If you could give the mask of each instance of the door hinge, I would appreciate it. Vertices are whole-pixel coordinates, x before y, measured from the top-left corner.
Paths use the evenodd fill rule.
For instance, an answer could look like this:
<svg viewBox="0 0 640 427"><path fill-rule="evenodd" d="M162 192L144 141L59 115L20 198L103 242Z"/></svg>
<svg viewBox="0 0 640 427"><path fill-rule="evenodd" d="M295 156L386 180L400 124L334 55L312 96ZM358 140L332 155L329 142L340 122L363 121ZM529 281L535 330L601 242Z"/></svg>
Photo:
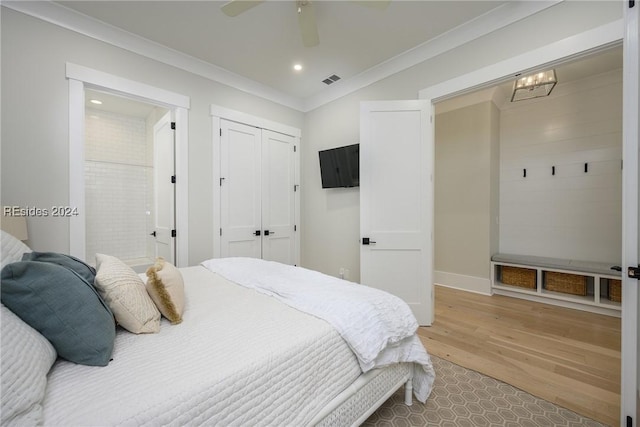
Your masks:
<svg viewBox="0 0 640 427"><path fill-rule="evenodd" d="M294 225L294 232L298 231L297 230L297 225Z"/></svg>
<svg viewBox="0 0 640 427"><path fill-rule="evenodd" d="M300 186L296 184L294 186L294 192L297 192L297 188Z"/></svg>
<svg viewBox="0 0 640 427"><path fill-rule="evenodd" d="M174 229L172 230L171 231L171 237L176 237L176 230Z"/></svg>
<svg viewBox="0 0 640 427"><path fill-rule="evenodd" d="M628 272L627 270L628 276L629 278L638 279L640 279L640 266L636 267L628 267Z"/></svg>
<svg viewBox="0 0 640 427"><path fill-rule="evenodd" d="M630 9L634 7L635 5L635 0L629 0L629 7Z"/></svg>
<svg viewBox="0 0 640 427"><path fill-rule="evenodd" d="M293 151L296 152L297 152L297 147L295 144L293 147Z"/></svg>
<svg viewBox="0 0 640 427"><path fill-rule="evenodd" d="M223 182L225 179L226 178L221 177L219 180L219 185L222 186Z"/></svg>
<svg viewBox="0 0 640 427"><path fill-rule="evenodd" d="M171 122L171 129L174 130L176 129L176 122Z"/></svg>
<svg viewBox="0 0 640 427"><path fill-rule="evenodd" d="M222 236L222 228L220 228L219 231L219 235Z"/></svg>
<svg viewBox="0 0 640 427"><path fill-rule="evenodd" d="M219 131L219 135L222 136L222 130L220 127Z"/></svg>
<svg viewBox="0 0 640 427"><path fill-rule="evenodd" d="M631 416L627 416L626 419L626 426L628 427L632 427L633 425L633 418Z"/></svg>
<svg viewBox="0 0 640 427"><path fill-rule="evenodd" d="M174 184L176 183L176 176L174 175L172 176L171 177L171 183Z"/></svg>

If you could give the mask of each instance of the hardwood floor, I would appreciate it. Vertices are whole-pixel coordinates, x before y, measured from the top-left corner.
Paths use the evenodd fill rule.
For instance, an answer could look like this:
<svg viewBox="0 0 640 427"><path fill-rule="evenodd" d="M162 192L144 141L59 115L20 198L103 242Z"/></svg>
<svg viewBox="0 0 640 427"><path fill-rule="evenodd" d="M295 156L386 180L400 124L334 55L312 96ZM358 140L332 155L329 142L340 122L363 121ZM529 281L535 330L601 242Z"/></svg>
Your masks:
<svg viewBox="0 0 640 427"><path fill-rule="evenodd" d="M435 323L430 327L422 327L417 331L429 353L510 384L539 397L611 426L619 426L620 413L620 319L591 313L497 295L489 296L435 286Z"/></svg>

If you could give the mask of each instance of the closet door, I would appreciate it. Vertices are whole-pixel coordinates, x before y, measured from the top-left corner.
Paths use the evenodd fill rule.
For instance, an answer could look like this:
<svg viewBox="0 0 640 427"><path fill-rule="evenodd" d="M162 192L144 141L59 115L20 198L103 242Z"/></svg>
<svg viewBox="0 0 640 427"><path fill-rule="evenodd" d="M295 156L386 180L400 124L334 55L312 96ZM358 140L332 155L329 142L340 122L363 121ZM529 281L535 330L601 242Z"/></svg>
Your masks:
<svg viewBox="0 0 640 427"><path fill-rule="evenodd" d="M221 202L221 256L226 257L238 256L259 258L262 256L261 237L257 233L262 234L261 219L261 130L254 127L225 120L221 120L220 158L221 164L220 190Z"/></svg>
<svg viewBox="0 0 640 427"><path fill-rule="evenodd" d="M295 146L296 138L267 130L262 130L262 226L263 230L262 245L262 255L264 259L290 264L295 264L295 240L294 236L295 218Z"/></svg>

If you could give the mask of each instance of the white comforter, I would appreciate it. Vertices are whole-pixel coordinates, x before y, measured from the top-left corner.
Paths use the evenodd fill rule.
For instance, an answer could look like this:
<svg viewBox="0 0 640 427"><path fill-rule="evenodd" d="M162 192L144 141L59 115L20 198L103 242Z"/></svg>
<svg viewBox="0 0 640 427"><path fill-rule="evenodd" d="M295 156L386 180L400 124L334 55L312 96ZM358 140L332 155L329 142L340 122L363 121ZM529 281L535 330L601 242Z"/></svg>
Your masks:
<svg viewBox="0 0 640 427"><path fill-rule="evenodd" d="M273 297L294 308L327 321L337 330L356 355L363 372L393 363L404 362L415 362L413 382L415 397L424 403L430 393L435 376L431 361L416 333L418 324L409 307L404 301L386 292L332 277L312 270L251 258L220 258L202 262L203 266L233 282Z"/></svg>
<svg viewBox="0 0 640 427"><path fill-rule="evenodd" d="M117 334L113 359L106 367L82 366L59 359L50 372L43 406L44 424L54 426L224 426L305 426L337 395L354 382L361 372L355 356L334 328L325 322L294 309L266 296L232 283L200 266L181 269L185 282L186 305L182 324L174 325L163 319L160 333L135 335L121 329Z"/></svg>

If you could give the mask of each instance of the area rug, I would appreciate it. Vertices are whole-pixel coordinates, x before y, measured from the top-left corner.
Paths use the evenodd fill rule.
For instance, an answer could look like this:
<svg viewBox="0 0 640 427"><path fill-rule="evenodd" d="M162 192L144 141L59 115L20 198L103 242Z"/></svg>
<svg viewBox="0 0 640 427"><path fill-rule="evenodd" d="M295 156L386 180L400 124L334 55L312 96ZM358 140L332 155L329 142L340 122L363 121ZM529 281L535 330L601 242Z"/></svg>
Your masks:
<svg viewBox="0 0 640 427"><path fill-rule="evenodd" d="M431 356L436 374L433 392L425 405L415 400L411 408L403 404L404 391L402 387L389 400L367 419L363 425L380 427L385 426L419 426L476 427L488 426L527 427L550 427L573 426L603 427L604 425L534 396L500 381L436 357Z"/></svg>

